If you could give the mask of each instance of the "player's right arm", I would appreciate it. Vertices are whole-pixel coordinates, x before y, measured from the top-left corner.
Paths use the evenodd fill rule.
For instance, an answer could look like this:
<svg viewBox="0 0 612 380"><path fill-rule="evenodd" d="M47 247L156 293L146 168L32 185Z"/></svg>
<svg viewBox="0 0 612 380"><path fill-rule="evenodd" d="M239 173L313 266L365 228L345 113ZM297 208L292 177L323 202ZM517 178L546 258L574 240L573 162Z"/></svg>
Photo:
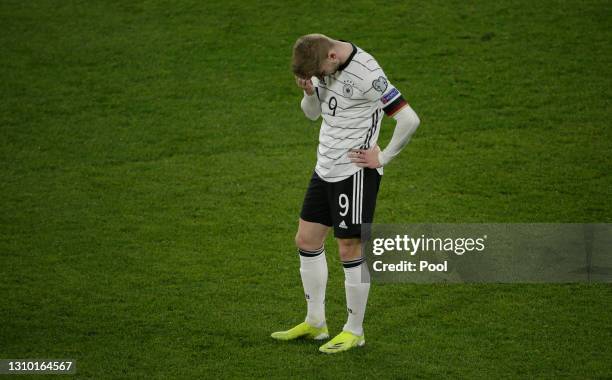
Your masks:
<svg viewBox="0 0 612 380"><path fill-rule="evenodd" d="M301 107L306 117L311 120L316 120L321 114L321 108L320 103L318 97L315 93L315 89L311 79L303 79L296 76L296 82L298 87L302 88L304 92L304 96L301 102Z"/></svg>

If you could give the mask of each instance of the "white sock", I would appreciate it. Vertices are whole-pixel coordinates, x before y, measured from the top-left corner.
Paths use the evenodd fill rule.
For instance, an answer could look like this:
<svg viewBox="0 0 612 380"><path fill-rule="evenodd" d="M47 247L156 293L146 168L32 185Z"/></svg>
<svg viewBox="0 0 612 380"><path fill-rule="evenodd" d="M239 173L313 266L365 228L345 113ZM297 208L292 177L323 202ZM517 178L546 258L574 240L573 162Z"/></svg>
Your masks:
<svg viewBox="0 0 612 380"><path fill-rule="evenodd" d="M321 247L319 250L313 251L298 249L300 256L300 272L305 295L307 302L307 315L305 321L312 326L319 328L325 326L326 322L325 315L325 294L328 275L328 271L324 247Z"/></svg>
<svg viewBox="0 0 612 380"><path fill-rule="evenodd" d="M347 331L359 336L363 335L363 322L370 286L370 278L368 268L364 261L364 257L353 261L343 262L345 275L345 288L347 305L348 317L347 321L342 330Z"/></svg>

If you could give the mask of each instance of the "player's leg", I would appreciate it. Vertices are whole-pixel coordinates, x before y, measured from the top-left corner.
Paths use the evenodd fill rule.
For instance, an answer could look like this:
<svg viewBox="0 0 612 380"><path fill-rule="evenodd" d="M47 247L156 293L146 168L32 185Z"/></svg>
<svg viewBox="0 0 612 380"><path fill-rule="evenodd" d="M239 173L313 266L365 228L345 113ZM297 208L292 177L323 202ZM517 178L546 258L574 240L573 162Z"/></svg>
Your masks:
<svg viewBox="0 0 612 380"><path fill-rule="evenodd" d="M370 287L369 274L367 266L362 255L360 238L347 238L343 239L339 238L338 241L340 256L343 264L345 275L345 289L348 317L342 332L319 348L320 351L326 353L335 353L344 351L365 345L365 336L363 330L363 324L369 291Z"/></svg>
<svg viewBox="0 0 612 380"><path fill-rule="evenodd" d="M328 271L324 247L324 243L331 221L327 196L326 184L314 173L305 196L295 240L300 259L300 273L307 303L307 315L304 322L287 331L274 332L272 338L283 340L289 340L304 337L316 339L325 339L329 337L326 326L324 302Z"/></svg>
<svg viewBox="0 0 612 380"><path fill-rule="evenodd" d="M339 251L345 275L345 288L348 318L346 323L343 328L343 331L347 331L357 336L363 336L363 323L370 286L370 281L368 269L362 254L361 246L361 242L359 238L351 239L338 239Z"/></svg>
<svg viewBox="0 0 612 380"><path fill-rule="evenodd" d="M307 303L307 314L305 322L314 327L321 328L326 325L325 312L325 296L328 274L327 264L324 247L324 243L329 227L325 225L306 221L300 218L298 229L295 240L300 258L300 272L305 296Z"/></svg>
<svg viewBox="0 0 612 380"><path fill-rule="evenodd" d="M373 220L376 198L380 182L380 176L376 170L365 169L359 171L354 176L343 181L336 186L334 197L336 207L334 214L334 233L338 242L340 258L343 264L345 275L345 288L348 317L342 333L321 347L320 351L327 353L341 352L365 344L363 325L370 285L369 273L361 247L361 223L371 223Z"/></svg>
<svg viewBox="0 0 612 380"><path fill-rule="evenodd" d="M301 218L299 218L298 230L295 237L295 244L298 249L308 251L315 251L323 245L330 227L324 224L306 221Z"/></svg>

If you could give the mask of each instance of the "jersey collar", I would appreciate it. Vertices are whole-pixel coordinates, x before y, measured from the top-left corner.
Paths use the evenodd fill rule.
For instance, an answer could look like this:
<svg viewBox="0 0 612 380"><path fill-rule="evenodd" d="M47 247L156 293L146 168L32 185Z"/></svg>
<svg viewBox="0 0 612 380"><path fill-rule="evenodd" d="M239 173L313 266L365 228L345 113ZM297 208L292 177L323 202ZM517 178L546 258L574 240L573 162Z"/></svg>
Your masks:
<svg viewBox="0 0 612 380"><path fill-rule="evenodd" d="M340 71L344 70L350 63L357 52L357 48L356 47L353 43L348 41L341 40L339 40L343 42L347 42L351 43L353 49L351 53L347 59L342 65L338 66L337 70Z"/></svg>

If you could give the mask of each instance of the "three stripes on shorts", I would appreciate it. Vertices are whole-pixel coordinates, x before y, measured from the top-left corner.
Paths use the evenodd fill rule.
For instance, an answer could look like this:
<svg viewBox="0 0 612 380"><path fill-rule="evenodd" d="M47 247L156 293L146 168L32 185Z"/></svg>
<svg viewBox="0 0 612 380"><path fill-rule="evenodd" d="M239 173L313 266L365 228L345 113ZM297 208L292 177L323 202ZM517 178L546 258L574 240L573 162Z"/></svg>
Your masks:
<svg viewBox="0 0 612 380"><path fill-rule="evenodd" d="M363 185L363 176L364 172L363 169L357 172L353 175L352 200L352 224L360 224L362 223Z"/></svg>

